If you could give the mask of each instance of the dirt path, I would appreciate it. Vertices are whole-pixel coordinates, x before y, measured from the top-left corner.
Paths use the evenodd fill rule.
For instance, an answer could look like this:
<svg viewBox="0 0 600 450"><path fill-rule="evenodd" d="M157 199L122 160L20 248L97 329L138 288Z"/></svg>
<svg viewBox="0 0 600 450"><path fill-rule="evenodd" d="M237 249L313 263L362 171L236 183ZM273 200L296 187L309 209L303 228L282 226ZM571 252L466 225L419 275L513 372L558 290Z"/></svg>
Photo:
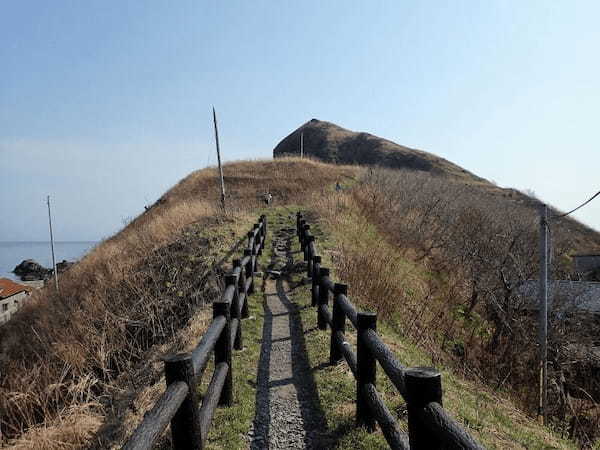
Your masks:
<svg viewBox="0 0 600 450"><path fill-rule="evenodd" d="M290 251L290 243L296 234L294 228L282 228L274 234L271 262L266 270L268 275L264 285L264 322L260 357L258 365L256 404L256 413L252 429L249 433L250 449L319 448L327 447L324 441L326 428L326 423L319 401L306 350L303 325L298 312L299 307L288 298L289 287L285 277L294 267L293 255Z"/></svg>

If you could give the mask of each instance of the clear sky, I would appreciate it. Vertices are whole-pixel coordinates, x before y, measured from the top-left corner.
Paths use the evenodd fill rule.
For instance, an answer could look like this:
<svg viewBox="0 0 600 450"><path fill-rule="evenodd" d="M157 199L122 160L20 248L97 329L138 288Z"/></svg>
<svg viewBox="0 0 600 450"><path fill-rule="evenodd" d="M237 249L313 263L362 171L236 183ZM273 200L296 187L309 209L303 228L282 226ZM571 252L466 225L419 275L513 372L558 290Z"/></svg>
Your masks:
<svg viewBox="0 0 600 450"><path fill-rule="evenodd" d="M211 108L215 104L220 120L221 145L226 160L270 157L277 142L307 120L315 117L438 154L502 186L533 190L539 197L567 211L600 189L600 157L598 111L600 104L600 1L415 1L411 2L287 1L25 1L3 2L0 18L0 131L1 203L0 240L47 240L45 195L53 195L57 240L94 240L109 236L189 172L215 163ZM600 230L600 203L597 199L575 216Z"/></svg>

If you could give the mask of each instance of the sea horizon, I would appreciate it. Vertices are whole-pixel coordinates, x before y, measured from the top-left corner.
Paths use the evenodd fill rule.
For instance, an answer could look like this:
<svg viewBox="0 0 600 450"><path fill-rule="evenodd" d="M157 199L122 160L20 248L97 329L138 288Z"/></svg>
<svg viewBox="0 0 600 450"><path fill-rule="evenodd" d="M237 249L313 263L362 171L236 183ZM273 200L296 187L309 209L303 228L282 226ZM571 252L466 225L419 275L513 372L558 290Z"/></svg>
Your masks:
<svg viewBox="0 0 600 450"><path fill-rule="evenodd" d="M15 241L7 240L0 240L0 244L13 243L43 243L50 244L51 241L47 240L48 241L30 240L13 240ZM63 243L97 243L101 241L87 240L65 240L57 241L59 240L54 240L54 244Z"/></svg>
<svg viewBox="0 0 600 450"><path fill-rule="evenodd" d="M52 268L52 259L50 245L50 241L0 241L0 277L20 281L20 278L12 272L16 266L25 260L30 259L34 260L46 268ZM79 260L101 241L54 241L55 259L57 263L66 260L70 262L75 262Z"/></svg>

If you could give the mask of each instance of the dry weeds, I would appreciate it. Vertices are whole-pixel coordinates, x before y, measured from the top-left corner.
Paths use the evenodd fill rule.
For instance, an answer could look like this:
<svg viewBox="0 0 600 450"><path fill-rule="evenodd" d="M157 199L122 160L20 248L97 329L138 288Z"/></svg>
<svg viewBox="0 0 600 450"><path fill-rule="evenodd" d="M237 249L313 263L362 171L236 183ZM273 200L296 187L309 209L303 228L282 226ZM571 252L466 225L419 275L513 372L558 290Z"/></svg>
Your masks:
<svg viewBox="0 0 600 450"><path fill-rule="evenodd" d="M52 449L79 448L96 442L101 448L119 440L141 416L145 407L159 390L160 357L162 350L179 351L186 346L179 335L181 329L192 325L196 339L203 329L193 317L198 308L210 301L220 292L219 277L203 278L233 243L242 236L262 206L260 194L269 189L276 203L300 202L315 192L320 192L343 175L354 176L356 168L334 167L313 161L290 158L273 161L239 162L224 167L227 190L227 213L220 211L217 171L213 168L194 172L171 189L147 211L127 225L123 230L100 244L63 276L59 295L49 287L37 293L28 306L21 310L10 323L0 329L0 428L4 445ZM123 420L124 427L115 427L114 423Z"/></svg>

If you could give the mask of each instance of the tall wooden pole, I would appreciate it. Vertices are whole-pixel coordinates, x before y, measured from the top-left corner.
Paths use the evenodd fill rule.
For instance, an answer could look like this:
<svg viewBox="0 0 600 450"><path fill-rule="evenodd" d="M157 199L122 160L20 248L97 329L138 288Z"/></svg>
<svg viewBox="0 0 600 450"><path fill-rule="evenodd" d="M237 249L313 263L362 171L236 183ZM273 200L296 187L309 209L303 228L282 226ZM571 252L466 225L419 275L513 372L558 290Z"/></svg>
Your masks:
<svg viewBox="0 0 600 450"><path fill-rule="evenodd" d="M51 249L52 261L54 273L55 285L57 292L59 291L58 278L58 274L55 259L54 247L53 238L53 233L51 217L50 201L50 197L48 194L47 199L48 213L49 221L50 239L51 245Z"/></svg>
<svg viewBox="0 0 600 450"><path fill-rule="evenodd" d="M303 157L303 132L301 132L300 147L300 155L302 159Z"/></svg>
<svg viewBox="0 0 600 450"><path fill-rule="evenodd" d="M225 192L223 172L221 162L220 151L218 131L216 114L214 106L213 108L213 117L215 133L216 146L220 176L221 190L221 203L224 210L225 207Z"/></svg>
<svg viewBox="0 0 600 450"><path fill-rule="evenodd" d="M539 404L538 417L545 425L547 417L547 336L548 297L548 219L547 206L544 204L540 206L540 243L539 247L540 263L539 290L539 361L540 365L539 372Z"/></svg>

